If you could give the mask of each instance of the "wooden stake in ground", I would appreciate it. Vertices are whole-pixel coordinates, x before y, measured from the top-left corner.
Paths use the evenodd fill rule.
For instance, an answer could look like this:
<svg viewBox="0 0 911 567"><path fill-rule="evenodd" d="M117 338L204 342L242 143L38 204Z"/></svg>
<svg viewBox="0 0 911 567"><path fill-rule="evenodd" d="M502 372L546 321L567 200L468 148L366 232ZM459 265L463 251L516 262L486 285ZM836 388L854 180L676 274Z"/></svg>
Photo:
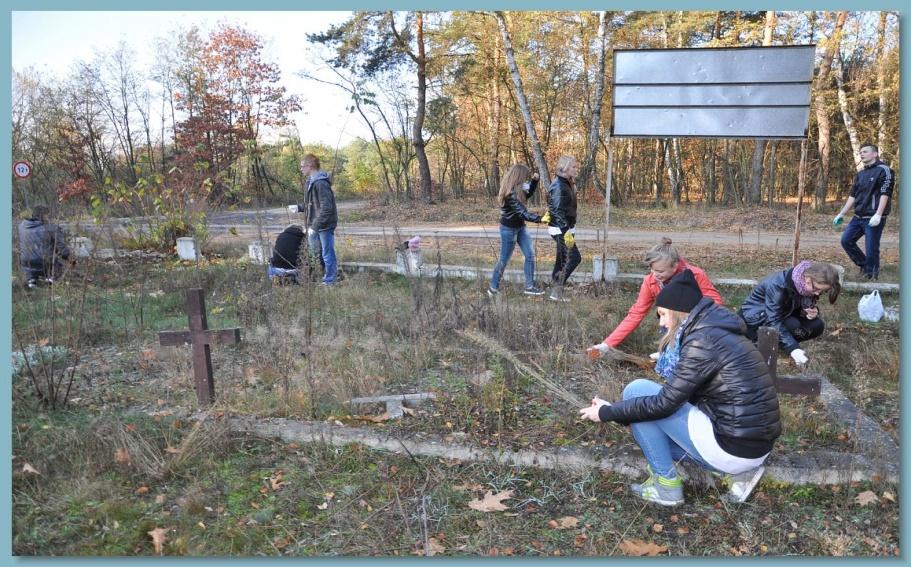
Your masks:
<svg viewBox="0 0 911 567"><path fill-rule="evenodd" d="M210 351L210 344L235 344L240 342L240 328L213 330L208 330L203 290L198 288L186 289L186 309L190 327L188 331L163 331L159 333L159 337L161 346L176 346L184 344L192 344L192 359L194 371L196 393L199 404L205 406L211 404L214 400L214 385Z"/></svg>

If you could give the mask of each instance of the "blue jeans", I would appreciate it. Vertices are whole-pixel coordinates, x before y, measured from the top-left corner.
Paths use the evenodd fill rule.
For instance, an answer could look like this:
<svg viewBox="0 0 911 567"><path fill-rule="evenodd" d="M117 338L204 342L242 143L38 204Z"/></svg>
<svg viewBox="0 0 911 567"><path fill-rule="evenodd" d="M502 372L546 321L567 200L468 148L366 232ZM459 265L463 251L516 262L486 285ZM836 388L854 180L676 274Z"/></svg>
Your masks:
<svg viewBox="0 0 911 567"><path fill-rule="evenodd" d="M688 414L693 405L686 402L671 415L658 420L632 423L631 426L633 434L653 472L665 478L677 478L675 463L687 459L711 471L716 470L703 460L693 445L688 428ZM632 398L657 395L662 388L660 384L644 379L637 379L627 385L623 392L623 399L627 400Z"/></svg>
<svg viewBox="0 0 911 567"><path fill-rule="evenodd" d="M336 282L337 272L337 261L334 248L334 230L325 230L312 233L308 232L308 243L311 255L319 260L324 269L323 283L330 284Z"/></svg>
<svg viewBox="0 0 911 567"><path fill-rule="evenodd" d="M841 244L853 263L862 269L866 277L871 278L878 277L880 261L880 241L887 217L883 216L878 226L874 227L869 227L869 220L854 216L843 232L841 239ZM865 253L857 246L857 242L862 236L865 240Z"/></svg>
<svg viewBox="0 0 911 567"><path fill-rule="evenodd" d="M524 269L525 285L526 289L534 287L534 275L535 261L532 241L525 226L514 228L508 227L500 224L501 248L499 259L493 271L490 287L496 291L499 287L500 281L517 242L525 258Z"/></svg>

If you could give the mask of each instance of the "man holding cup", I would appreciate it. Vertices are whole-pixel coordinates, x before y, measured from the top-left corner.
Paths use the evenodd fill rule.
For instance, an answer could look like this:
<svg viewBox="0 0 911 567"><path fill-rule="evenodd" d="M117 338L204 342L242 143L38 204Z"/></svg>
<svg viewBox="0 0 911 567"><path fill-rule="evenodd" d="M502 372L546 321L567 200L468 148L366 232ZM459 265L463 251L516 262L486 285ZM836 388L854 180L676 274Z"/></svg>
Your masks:
<svg viewBox="0 0 911 567"><path fill-rule="evenodd" d="M319 159L314 154L306 154L300 162L301 175L306 179L305 203L301 205L289 205L289 212L306 212L308 243L311 255L317 258L324 270L323 285L333 285L337 279L337 262L334 247L334 231L337 225L337 211L334 196L328 174L320 169Z"/></svg>

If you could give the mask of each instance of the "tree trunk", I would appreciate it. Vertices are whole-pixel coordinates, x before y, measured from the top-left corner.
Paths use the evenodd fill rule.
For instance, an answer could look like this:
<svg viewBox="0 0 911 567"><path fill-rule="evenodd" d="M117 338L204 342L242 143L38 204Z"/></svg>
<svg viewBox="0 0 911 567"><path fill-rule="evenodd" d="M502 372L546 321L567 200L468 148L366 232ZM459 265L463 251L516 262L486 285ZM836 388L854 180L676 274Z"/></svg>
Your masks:
<svg viewBox="0 0 911 567"><path fill-rule="evenodd" d="M515 88L515 95L524 119L527 132L533 149L535 162L543 182L548 183L551 179L545 158L537 134L527 99L524 93L521 76L516 62L511 40L504 13L496 10L495 15L497 19L507 58L508 64Z"/></svg>
<svg viewBox="0 0 911 567"><path fill-rule="evenodd" d="M839 63L834 69L834 73L836 78L838 101L851 146L855 169L858 171L864 167L859 157L860 144L856 128L855 128L848 104L847 94L844 88L843 67L840 55L839 53L834 60Z"/></svg>
<svg viewBox="0 0 911 567"><path fill-rule="evenodd" d="M653 192L655 204L657 206L661 204L661 195L663 190L662 183L663 176L661 173L663 162L664 153L661 139L656 139L655 144L655 154L653 168Z"/></svg>
<svg viewBox="0 0 911 567"><path fill-rule="evenodd" d="M595 160L597 152L601 121L602 105L605 88L605 70L607 12L602 10L599 14L598 43L599 48L596 75L595 92L592 104L591 118L589 127L587 152L578 176L577 186L585 189L590 175L595 174Z"/></svg>
<svg viewBox="0 0 911 567"><path fill-rule="evenodd" d="M847 12L841 11L837 13L833 32L827 43L826 48L823 54L817 79L817 92L816 111L818 130L818 148L820 161L816 189L814 196L813 207L815 211L821 211L826 201L830 165L831 137L831 129L826 106L826 89L829 85L833 59L840 43L842 30L847 16Z"/></svg>
<svg viewBox="0 0 911 567"><path fill-rule="evenodd" d="M489 166L488 170L489 190L490 194L497 194L500 182L499 157L499 135L501 119L501 108L499 74L499 61L500 43L499 36L495 36L495 44L489 76L490 81L488 85L488 124Z"/></svg>
<svg viewBox="0 0 911 567"><path fill-rule="evenodd" d="M759 204L761 201L761 194L762 178L764 173L763 166L763 162L767 140L757 140L754 149L751 171L750 184L748 195L750 204ZM763 46L771 46L773 41L773 34L777 21L775 10L766 11L765 18L765 23L763 33Z"/></svg>
<svg viewBox="0 0 911 567"><path fill-rule="evenodd" d="M427 204L431 201L431 172L425 149L426 143L423 137L423 128L426 106L426 89L427 85L426 74L427 59L425 49L423 22L423 12L416 12L416 37L418 53L416 58L418 79L418 85L417 104L413 128L413 143L419 166L420 176L420 199Z"/></svg>
<svg viewBox="0 0 911 567"><path fill-rule="evenodd" d="M887 110L886 83L885 43L886 33L886 29L888 14L886 11L881 11L879 15L879 21L877 29L877 41L875 58L877 67L877 85L879 105L878 106L877 129L877 143L881 157L886 153L886 114Z"/></svg>
<svg viewBox="0 0 911 567"><path fill-rule="evenodd" d="M767 207L772 208L774 201L777 171L776 170L776 162L777 142L772 142L770 147L769 156L767 198Z"/></svg>
<svg viewBox="0 0 911 567"><path fill-rule="evenodd" d="M676 138L673 141L669 140L665 140L664 145L664 158L666 165L671 193L671 203L674 208L679 207L681 201L680 194L680 186L679 173L677 170L675 157L672 151Z"/></svg>
<svg viewBox="0 0 911 567"><path fill-rule="evenodd" d="M703 181L705 194L705 198L708 204L713 205L716 203L716 189L717 185L716 174L716 165L715 144L713 140L706 141L707 155L703 162Z"/></svg>

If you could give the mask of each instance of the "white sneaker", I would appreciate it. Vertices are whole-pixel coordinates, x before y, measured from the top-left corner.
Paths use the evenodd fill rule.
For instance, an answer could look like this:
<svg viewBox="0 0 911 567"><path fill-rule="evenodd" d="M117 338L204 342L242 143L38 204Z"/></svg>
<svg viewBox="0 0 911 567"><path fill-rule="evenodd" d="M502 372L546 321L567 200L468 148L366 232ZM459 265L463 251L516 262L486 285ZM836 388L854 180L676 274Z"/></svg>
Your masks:
<svg viewBox="0 0 911 567"><path fill-rule="evenodd" d="M563 292L558 288L553 288L548 296L549 300L557 302L564 302L562 303L570 302L570 299L563 296Z"/></svg>

